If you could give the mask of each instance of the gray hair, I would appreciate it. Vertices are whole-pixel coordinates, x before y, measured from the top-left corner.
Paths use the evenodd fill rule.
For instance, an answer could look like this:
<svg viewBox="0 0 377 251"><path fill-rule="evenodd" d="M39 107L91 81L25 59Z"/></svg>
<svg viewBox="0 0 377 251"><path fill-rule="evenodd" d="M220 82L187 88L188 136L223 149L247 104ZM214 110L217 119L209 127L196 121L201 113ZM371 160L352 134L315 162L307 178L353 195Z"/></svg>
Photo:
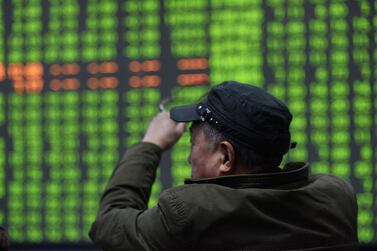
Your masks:
<svg viewBox="0 0 377 251"><path fill-rule="evenodd" d="M235 153L236 165L252 170L256 172L268 172L277 168L282 160L283 155L267 155L269 156L262 155L251 149L242 146L227 138L218 130L212 126L208 123L204 122L194 122L203 133L209 142L210 146L214 148L218 146L221 141L227 141L231 143L235 149Z"/></svg>

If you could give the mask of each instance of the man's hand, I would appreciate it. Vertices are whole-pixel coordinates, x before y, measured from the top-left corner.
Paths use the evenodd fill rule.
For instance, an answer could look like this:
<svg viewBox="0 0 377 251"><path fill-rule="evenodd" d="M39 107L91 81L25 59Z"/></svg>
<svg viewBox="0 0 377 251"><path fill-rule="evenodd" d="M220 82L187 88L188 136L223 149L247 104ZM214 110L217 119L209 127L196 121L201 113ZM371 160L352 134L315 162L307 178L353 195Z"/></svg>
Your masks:
<svg viewBox="0 0 377 251"><path fill-rule="evenodd" d="M147 130L142 142L146 142L153 143L159 146L162 150L166 150L174 145L184 132L186 127L185 123L178 123L174 121L170 118L169 112L163 111L154 117L150 123Z"/></svg>

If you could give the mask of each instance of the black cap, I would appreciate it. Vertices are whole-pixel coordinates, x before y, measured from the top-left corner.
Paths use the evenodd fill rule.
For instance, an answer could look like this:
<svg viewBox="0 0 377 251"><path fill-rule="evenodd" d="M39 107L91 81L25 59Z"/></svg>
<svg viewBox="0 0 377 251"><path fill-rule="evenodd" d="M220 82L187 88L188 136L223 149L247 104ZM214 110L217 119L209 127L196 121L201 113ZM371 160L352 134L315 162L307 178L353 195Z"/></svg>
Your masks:
<svg viewBox="0 0 377 251"><path fill-rule="evenodd" d="M291 113L284 103L262 89L254 86L233 81L227 81L212 88L205 99L197 104L177 107L173 108L170 112L170 117L175 121L180 122L199 121L208 122L222 133L226 137L236 143L264 155L285 154L291 148L289 127L292 117Z"/></svg>

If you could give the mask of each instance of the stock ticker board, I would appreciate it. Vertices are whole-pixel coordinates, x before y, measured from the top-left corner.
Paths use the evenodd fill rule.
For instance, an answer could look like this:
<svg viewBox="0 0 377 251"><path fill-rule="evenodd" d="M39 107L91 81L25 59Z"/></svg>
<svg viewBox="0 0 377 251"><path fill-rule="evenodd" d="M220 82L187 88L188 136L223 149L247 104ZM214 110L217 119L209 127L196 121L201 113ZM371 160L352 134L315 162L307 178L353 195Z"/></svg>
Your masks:
<svg viewBox="0 0 377 251"><path fill-rule="evenodd" d="M377 2L364 0L285 0L126 0L0 0L0 152L0 223L8 229L13 243L53 243L88 242L88 229L95 216L100 195L121 154L131 145L140 140L149 121L157 112L160 101L170 96L173 105L194 103L208 91L209 87L225 80L235 80L260 86L287 102L294 116L292 124L292 138L299 144L284 160L310 160L313 173L323 172L332 173L351 181L358 197L359 209L358 225L360 241L366 243L376 241L376 199L377 129L377 47ZM166 188L182 184L184 179L191 175L187 158L190 146L187 132L173 149L163 157L148 206L155 205L159 193Z"/></svg>

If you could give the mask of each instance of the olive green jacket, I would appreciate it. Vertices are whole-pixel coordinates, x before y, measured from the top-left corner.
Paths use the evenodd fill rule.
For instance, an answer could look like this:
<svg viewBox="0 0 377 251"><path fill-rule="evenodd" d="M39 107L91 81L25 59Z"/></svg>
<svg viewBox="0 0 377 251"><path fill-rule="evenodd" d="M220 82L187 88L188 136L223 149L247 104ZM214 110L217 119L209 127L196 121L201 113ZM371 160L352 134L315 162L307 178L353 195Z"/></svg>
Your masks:
<svg viewBox="0 0 377 251"><path fill-rule="evenodd" d="M261 250L357 250L357 230L356 226L357 204L352 188L348 183L332 175L309 175L308 164L290 164L284 171L273 173L226 176L196 180L187 180L185 185L165 190L160 196L156 207L147 209L147 204L156 170L160 160L161 150L155 144L141 143L129 149L116 168L102 197L98 215L91 228L89 235L95 244L105 250Z"/></svg>

